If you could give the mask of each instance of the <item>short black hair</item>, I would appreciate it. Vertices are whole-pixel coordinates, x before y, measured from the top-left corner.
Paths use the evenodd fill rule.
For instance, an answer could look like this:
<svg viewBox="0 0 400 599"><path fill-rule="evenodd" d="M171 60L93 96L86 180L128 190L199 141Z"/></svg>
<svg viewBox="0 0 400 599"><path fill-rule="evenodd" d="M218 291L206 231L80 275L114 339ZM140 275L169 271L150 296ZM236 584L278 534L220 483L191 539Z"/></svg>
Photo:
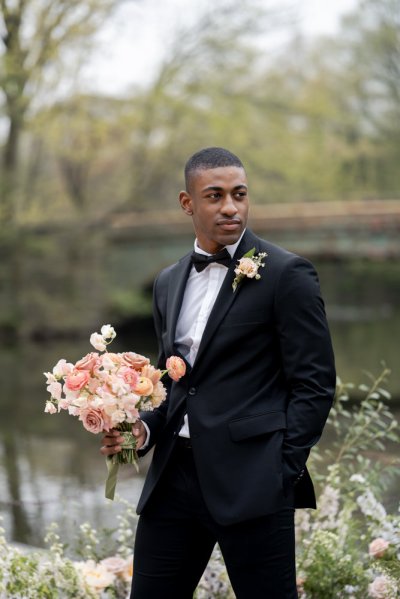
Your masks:
<svg viewBox="0 0 400 599"><path fill-rule="evenodd" d="M221 167L233 166L245 169L240 159L234 154L228 150L220 147L208 147L203 149L202 149L191 156L186 163L184 171L186 188L188 191L191 175L198 170L206 170Z"/></svg>

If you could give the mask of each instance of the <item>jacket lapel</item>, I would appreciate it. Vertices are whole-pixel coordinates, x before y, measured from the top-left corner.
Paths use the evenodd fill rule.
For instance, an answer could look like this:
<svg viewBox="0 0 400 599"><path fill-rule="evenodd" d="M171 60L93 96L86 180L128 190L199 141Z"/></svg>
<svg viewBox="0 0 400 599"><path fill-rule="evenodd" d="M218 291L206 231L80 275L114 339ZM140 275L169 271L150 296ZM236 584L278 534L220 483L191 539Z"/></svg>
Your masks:
<svg viewBox="0 0 400 599"><path fill-rule="evenodd" d="M236 276L234 272L238 261L246 252L255 247L257 254L259 250L257 237L247 229L236 251L225 277L220 290L213 307L203 334L197 355L193 367L195 367L208 345L224 317L233 304L236 300L240 293L241 288L245 280L241 281L234 292L232 286L233 281Z"/></svg>
<svg viewBox="0 0 400 599"><path fill-rule="evenodd" d="M169 278L166 315L167 321L167 342L170 355L174 353L174 346L176 326L183 299L186 283L191 267L190 253L181 259L172 271Z"/></svg>

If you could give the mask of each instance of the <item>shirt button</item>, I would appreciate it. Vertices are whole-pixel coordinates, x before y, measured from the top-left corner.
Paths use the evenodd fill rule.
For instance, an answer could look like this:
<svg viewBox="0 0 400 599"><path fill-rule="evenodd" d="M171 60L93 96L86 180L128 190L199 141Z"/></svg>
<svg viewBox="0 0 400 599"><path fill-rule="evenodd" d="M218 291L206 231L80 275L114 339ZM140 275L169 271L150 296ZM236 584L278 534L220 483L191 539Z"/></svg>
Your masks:
<svg viewBox="0 0 400 599"><path fill-rule="evenodd" d="M192 396L196 394L196 390L197 391L195 387L191 387L188 392L190 396L191 395Z"/></svg>

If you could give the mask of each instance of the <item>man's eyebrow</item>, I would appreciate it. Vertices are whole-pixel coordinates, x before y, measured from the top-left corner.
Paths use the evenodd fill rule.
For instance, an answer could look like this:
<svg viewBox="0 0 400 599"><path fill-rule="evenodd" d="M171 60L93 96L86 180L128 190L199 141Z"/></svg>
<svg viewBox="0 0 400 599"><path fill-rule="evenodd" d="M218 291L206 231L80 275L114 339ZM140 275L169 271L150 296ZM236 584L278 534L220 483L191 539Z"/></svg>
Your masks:
<svg viewBox="0 0 400 599"><path fill-rule="evenodd" d="M208 186L202 190L203 192L212 191L224 191L224 188L219 186ZM248 189L247 185L243 184L238 184L240 185L236 185L233 189L235 190L242 189Z"/></svg>

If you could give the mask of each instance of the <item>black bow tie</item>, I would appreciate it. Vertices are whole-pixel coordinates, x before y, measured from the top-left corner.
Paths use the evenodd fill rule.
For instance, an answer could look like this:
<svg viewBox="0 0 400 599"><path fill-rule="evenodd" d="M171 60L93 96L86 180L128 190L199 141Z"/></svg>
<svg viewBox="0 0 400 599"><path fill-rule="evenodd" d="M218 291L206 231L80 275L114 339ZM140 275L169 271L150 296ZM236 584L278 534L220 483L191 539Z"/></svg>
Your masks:
<svg viewBox="0 0 400 599"><path fill-rule="evenodd" d="M206 268L210 264L215 262L227 266L229 265L232 259L227 249L225 248L218 253L207 256L193 251L191 257L192 262L197 272L200 272Z"/></svg>

